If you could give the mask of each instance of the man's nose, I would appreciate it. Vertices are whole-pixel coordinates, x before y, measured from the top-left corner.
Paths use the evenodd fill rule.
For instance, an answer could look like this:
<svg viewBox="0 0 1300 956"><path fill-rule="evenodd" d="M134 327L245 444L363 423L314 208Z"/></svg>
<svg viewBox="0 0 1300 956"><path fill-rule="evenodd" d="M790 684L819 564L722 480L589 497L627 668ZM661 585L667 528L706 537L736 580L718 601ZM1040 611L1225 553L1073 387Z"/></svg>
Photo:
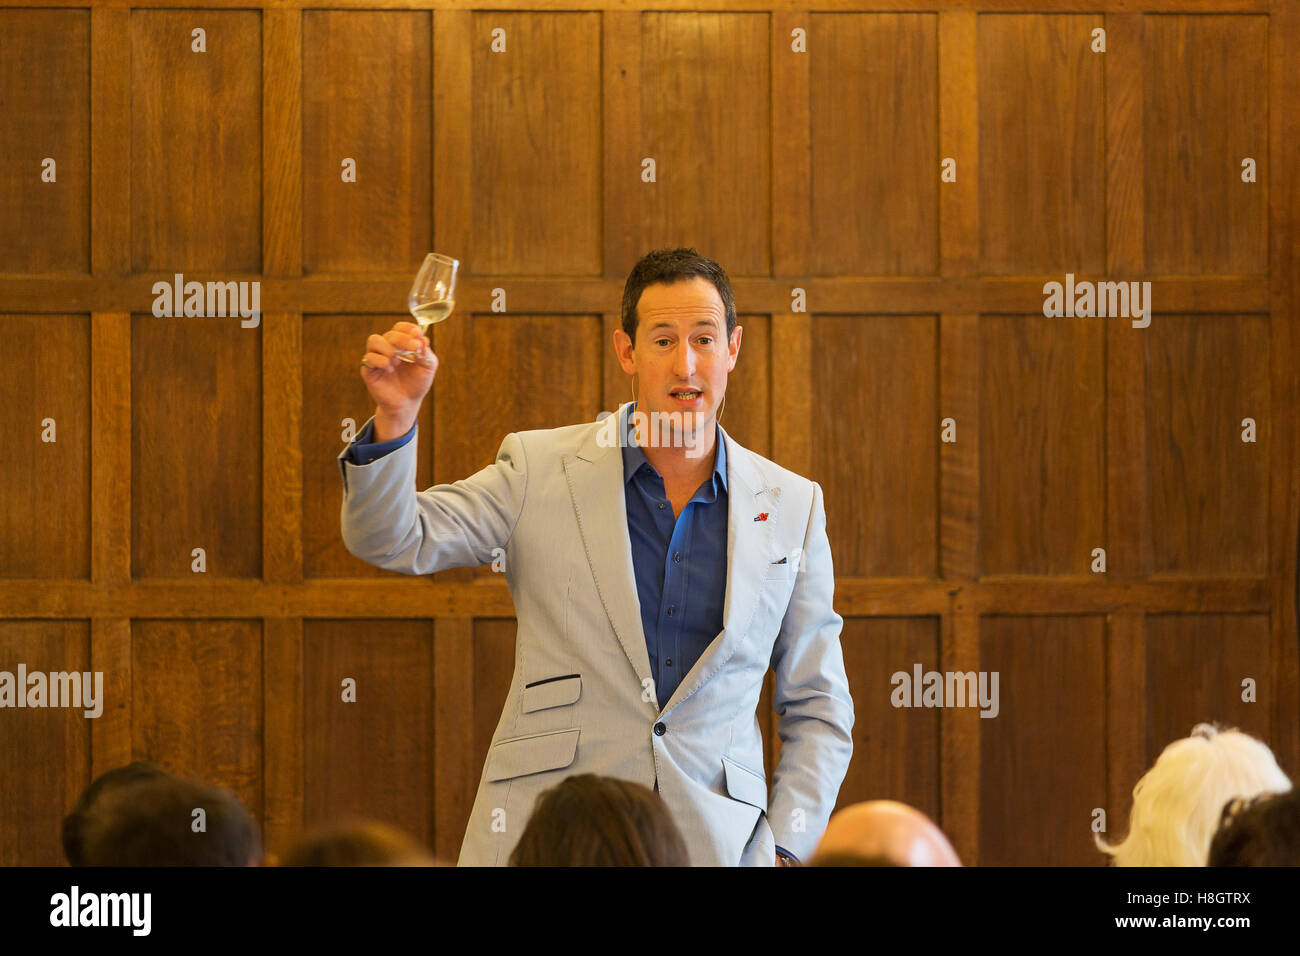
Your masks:
<svg viewBox="0 0 1300 956"><path fill-rule="evenodd" d="M689 378L695 371L697 360L689 343L684 342L678 345L674 358L673 371L679 378Z"/></svg>

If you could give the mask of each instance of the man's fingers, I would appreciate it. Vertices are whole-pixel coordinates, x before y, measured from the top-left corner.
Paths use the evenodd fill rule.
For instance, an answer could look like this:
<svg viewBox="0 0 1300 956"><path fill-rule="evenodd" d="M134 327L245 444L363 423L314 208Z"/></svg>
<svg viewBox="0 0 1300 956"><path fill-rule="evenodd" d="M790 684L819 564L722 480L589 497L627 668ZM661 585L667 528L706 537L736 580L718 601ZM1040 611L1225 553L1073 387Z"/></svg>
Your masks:
<svg viewBox="0 0 1300 956"><path fill-rule="evenodd" d="M417 351L421 350L424 342L420 336L401 331L395 329L385 334L385 338L389 344L398 349L407 349Z"/></svg>
<svg viewBox="0 0 1300 956"><path fill-rule="evenodd" d="M388 356L372 351L366 353L363 359L363 364L374 370L379 371L385 370L389 367L391 360Z"/></svg>
<svg viewBox="0 0 1300 956"><path fill-rule="evenodd" d="M381 336L377 334L371 334L366 343L367 350L385 356L392 355L395 347L385 336ZM391 332L386 335L394 334Z"/></svg>

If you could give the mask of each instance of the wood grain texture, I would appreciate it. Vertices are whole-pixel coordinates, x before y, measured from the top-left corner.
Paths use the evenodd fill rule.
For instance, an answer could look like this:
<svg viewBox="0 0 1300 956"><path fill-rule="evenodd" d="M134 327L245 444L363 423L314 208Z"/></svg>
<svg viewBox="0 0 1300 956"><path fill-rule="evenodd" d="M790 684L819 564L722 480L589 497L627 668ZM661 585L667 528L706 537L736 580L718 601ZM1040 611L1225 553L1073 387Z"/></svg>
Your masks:
<svg viewBox="0 0 1300 956"><path fill-rule="evenodd" d="M1269 347L1267 321L1263 316L1161 316L1145 331L1147 347L1147 450L1153 572L1166 573L1263 574L1267 571L1269 426L1260 423L1272 422L1268 384ZM1246 418L1256 422L1256 441L1243 441Z"/></svg>
<svg viewBox="0 0 1300 956"><path fill-rule="evenodd" d="M41 704L17 709L11 702L3 712L4 746L0 748L0 844L0 865L61 865L65 862L60 836L60 822L90 778L91 729L97 718L86 716L85 700L94 700L94 685L84 688L79 676L75 685L69 685L67 706L56 706L53 680L43 699L31 697L27 686L16 689L26 700ZM88 621L0 621L0 658L3 669L13 675L20 663L25 665L29 678L33 673L84 672L90 671L90 637ZM75 688L82 695L76 700L70 696Z"/></svg>
<svg viewBox="0 0 1300 956"><path fill-rule="evenodd" d="M394 621L374 619L363 621L315 620L303 623L302 720L306 731L302 757L304 774L303 817L307 826L320 826L346 820L372 820L399 827L426 844L432 844L434 819L433 628L429 620ZM344 681L353 681L354 701L344 700Z"/></svg>
<svg viewBox="0 0 1300 956"><path fill-rule="evenodd" d="M941 658L939 620L933 617L897 618L847 618L841 638L855 711L853 760L839 794L836 808L865 800L886 799L904 802L937 819L942 809L940 790L940 710L926 708L893 705L897 686L892 676L900 672L912 677L914 664L921 663L924 672L939 669Z"/></svg>
<svg viewBox="0 0 1300 956"><path fill-rule="evenodd" d="M153 761L173 773L231 789L257 820L263 817L263 753L265 745L263 699L263 628L260 621L190 620L136 620L131 623L131 759Z"/></svg>
<svg viewBox="0 0 1300 956"><path fill-rule="evenodd" d="M725 264L730 276L769 275L771 270L771 138L753 134L771 122L769 28L766 15L719 13L647 13L642 15L640 112L642 128L642 157L655 159L657 179L652 183L638 182L637 200L627 213L643 224L638 257L656 247L685 245Z"/></svg>
<svg viewBox="0 0 1300 956"><path fill-rule="evenodd" d="M473 131L472 164L475 195L472 241L468 254L478 274L600 275L602 268L601 112L600 15L594 12L548 13L479 12L474 15L472 39L473 101L468 105ZM504 30L505 52L492 52L492 31Z"/></svg>
<svg viewBox="0 0 1300 956"><path fill-rule="evenodd" d="M938 237L939 159L935 77L937 70L936 16L928 14L813 14L809 21L812 165L810 271L818 275L888 274L899 275L932 274L938 271ZM897 242L894 224L907 223L908 242Z"/></svg>
<svg viewBox="0 0 1300 956"><path fill-rule="evenodd" d="M0 152L0 196L4 197L4 215L0 215L0 249L7 250L2 271L27 274L90 272L91 91L90 64L91 15L87 9L0 10L0 34L5 37L4 57L0 57L0 142L7 144ZM52 170L47 167L47 160L55 161Z"/></svg>
<svg viewBox="0 0 1300 956"><path fill-rule="evenodd" d="M809 477L821 483L825 491L830 537L837 574L850 577L896 574L927 575L935 573L937 561L937 470L935 357L937 324L933 316L837 317L817 315L813 321L813 461ZM918 475L932 476L928 481L915 480Z"/></svg>
<svg viewBox="0 0 1300 956"><path fill-rule="evenodd" d="M303 269L310 274L407 268L413 275L432 245L432 153L434 141L431 18L429 12L395 12L312 10L304 12L301 29L302 69L302 109ZM344 161L353 161L354 181L344 180Z"/></svg>
<svg viewBox="0 0 1300 956"><path fill-rule="evenodd" d="M0 578L89 578L91 573L91 453L92 425L91 384L85 372L90 363L91 333L89 315L0 315L0 336L12 343L57 342L58 348L11 347L0 358L0 440L10 451L13 463L23 462L27 467L3 469L0 478Z"/></svg>
<svg viewBox="0 0 1300 956"><path fill-rule="evenodd" d="M1092 550L1104 546L1104 415L1105 375L1103 329L1094 318L1059 318L1045 324L1041 317L983 316L980 325L981 421L980 425L981 565L982 573L1088 573L1093 560Z"/></svg>
<svg viewBox="0 0 1300 956"><path fill-rule="evenodd" d="M1264 162L1268 142L1267 19L1259 16L1158 16L1144 18L1144 129L1146 269L1155 274L1259 274L1267 269L1269 184L1275 180ZM1242 161L1249 156L1257 162L1256 183L1242 182Z"/></svg>
<svg viewBox="0 0 1300 956"><path fill-rule="evenodd" d="M216 270L259 273L262 266L261 182L262 124L261 66L262 62L261 11L204 11L201 25L193 11L134 10L131 17L131 141L132 266L137 270ZM192 30L206 30L206 52L193 52Z"/></svg>
<svg viewBox="0 0 1300 956"><path fill-rule="evenodd" d="M978 22L979 71L980 215L980 247L983 274L1092 272L1105 267L1105 108L1103 93L1105 59L1115 54L1092 53L1090 31L1096 24L1095 16L1028 15L982 15Z"/></svg>
<svg viewBox="0 0 1300 956"><path fill-rule="evenodd" d="M137 315L132 317L131 370L132 418L132 576L189 579L195 575L193 550L204 548L207 577L260 577L262 572L261 461L261 328L243 328L238 317L183 318ZM231 447L240 451L231 459Z"/></svg>
<svg viewBox="0 0 1300 956"><path fill-rule="evenodd" d="M1104 857L1093 847L1091 827L1094 809L1106 806L1105 683L1106 679L1104 619L1095 616L1027 618L1001 616L983 618L980 623L980 668L999 675L1000 708L997 717L980 719L980 766L979 865L1103 865Z"/></svg>

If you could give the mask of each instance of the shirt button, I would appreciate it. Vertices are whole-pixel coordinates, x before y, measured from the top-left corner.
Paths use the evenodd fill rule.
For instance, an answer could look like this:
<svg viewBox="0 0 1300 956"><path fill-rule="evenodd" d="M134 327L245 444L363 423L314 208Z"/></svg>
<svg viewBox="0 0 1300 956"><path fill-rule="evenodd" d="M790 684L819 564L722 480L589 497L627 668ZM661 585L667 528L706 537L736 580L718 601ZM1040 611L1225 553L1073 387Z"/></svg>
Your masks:
<svg viewBox="0 0 1300 956"><path fill-rule="evenodd" d="M673 561L676 563L681 563L681 554L682 553L678 552L673 555Z"/></svg>
<svg viewBox="0 0 1300 956"><path fill-rule="evenodd" d="M666 726L661 722L659 722L654 725L654 733L658 736L663 736L666 732Z"/></svg>
<svg viewBox="0 0 1300 956"><path fill-rule="evenodd" d="M672 662L671 658L667 658L665 664L666 662L666 666L670 667L672 666Z"/></svg>
<svg viewBox="0 0 1300 956"><path fill-rule="evenodd" d="M674 615L675 610L675 606L670 606L667 612L670 617Z"/></svg>

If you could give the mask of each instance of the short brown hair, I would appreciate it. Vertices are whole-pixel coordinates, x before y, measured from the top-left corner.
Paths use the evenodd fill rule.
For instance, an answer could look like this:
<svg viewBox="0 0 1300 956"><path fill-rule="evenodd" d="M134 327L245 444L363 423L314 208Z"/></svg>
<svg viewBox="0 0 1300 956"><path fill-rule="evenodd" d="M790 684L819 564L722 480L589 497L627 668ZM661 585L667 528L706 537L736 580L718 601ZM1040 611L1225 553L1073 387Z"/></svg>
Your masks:
<svg viewBox="0 0 1300 956"><path fill-rule="evenodd" d="M707 279L717 290L725 311L726 336L729 341L737 322L733 292L727 274L717 262L700 254L693 248L678 247L654 250L642 258L634 267L626 280L622 304L622 329L635 344L638 323L637 306L645 287L656 284L670 284L698 276Z"/></svg>
<svg viewBox="0 0 1300 956"><path fill-rule="evenodd" d="M433 858L419 842L402 830L377 821L356 820L310 832L296 841L280 862L281 867L391 866L420 866L433 865Z"/></svg>
<svg viewBox="0 0 1300 956"><path fill-rule="evenodd" d="M593 774L583 774L570 777L540 795L524 832L509 859L511 866L689 866L689 857L684 839L660 797L642 784Z"/></svg>

